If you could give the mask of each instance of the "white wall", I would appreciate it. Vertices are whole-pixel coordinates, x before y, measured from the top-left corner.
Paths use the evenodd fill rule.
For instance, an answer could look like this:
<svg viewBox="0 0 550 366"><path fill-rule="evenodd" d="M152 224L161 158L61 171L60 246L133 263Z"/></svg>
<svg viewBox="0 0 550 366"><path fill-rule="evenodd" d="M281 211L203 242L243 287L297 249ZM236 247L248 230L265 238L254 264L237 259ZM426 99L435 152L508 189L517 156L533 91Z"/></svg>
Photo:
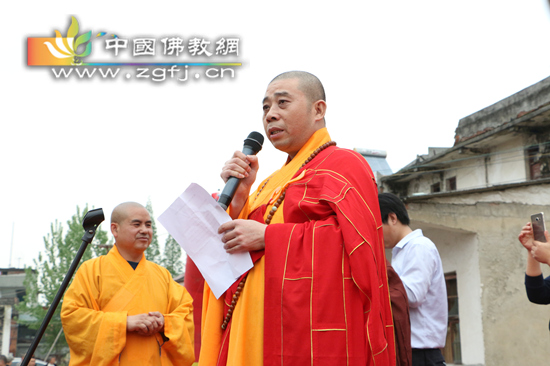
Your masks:
<svg viewBox="0 0 550 366"><path fill-rule="evenodd" d="M475 234L463 231L443 228L421 222L412 222L410 227L422 229L425 236L429 237L437 246L442 262L444 273L456 272L458 291L461 355L463 364L485 364L484 356L485 354L482 321L482 312L481 295L482 289L479 268L479 260L478 241Z"/></svg>
<svg viewBox="0 0 550 366"><path fill-rule="evenodd" d="M469 158L465 155L463 160L459 159L453 163L451 168L445 169L443 173L443 181L439 172L431 174L427 173L412 181L409 187L408 194L419 193L431 193L431 185L440 181L442 193L446 190L446 179L456 176L457 190L462 190L482 188L494 185L521 182L528 180L526 164L527 164L523 147L523 141L519 136L518 138L502 143L491 150L487 162L485 156L472 156Z"/></svg>
<svg viewBox="0 0 550 366"><path fill-rule="evenodd" d="M527 181L528 177L526 175L526 160L523 148L523 142L521 138L516 138L518 139L511 140L498 146L498 150L495 150L488 163L487 168L489 180L489 185L504 184Z"/></svg>
<svg viewBox="0 0 550 366"><path fill-rule="evenodd" d="M471 159L465 160L457 163L452 167L456 168L457 186L457 190L463 190L468 189L481 188L486 187L486 178L485 165L484 158L477 158L475 159Z"/></svg>

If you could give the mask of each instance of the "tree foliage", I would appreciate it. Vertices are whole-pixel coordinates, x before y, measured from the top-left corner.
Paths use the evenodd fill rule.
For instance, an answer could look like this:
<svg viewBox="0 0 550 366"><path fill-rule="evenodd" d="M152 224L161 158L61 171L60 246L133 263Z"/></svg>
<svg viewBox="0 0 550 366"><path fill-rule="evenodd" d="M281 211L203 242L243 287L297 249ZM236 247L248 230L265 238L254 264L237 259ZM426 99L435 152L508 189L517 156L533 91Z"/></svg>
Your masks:
<svg viewBox="0 0 550 366"><path fill-rule="evenodd" d="M50 227L50 232L44 238L45 250L38 253L38 258L34 260L34 269L27 267L25 281L26 295L23 302L17 305L17 309L20 315L19 321L25 324L32 329L38 329L42 323L81 245L84 232L82 225L83 218L88 211L87 204L82 211L77 205L77 211L67 223L68 230L64 236L64 227L56 220ZM47 352L61 329L60 313L62 300L56 310L41 340L41 344ZM84 261L106 253L108 249L99 247L98 244L107 245L107 232L100 227L97 230L93 242L87 248L79 265ZM65 338L60 336L53 353L56 353L66 345Z"/></svg>
<svg viewBox="0 0 550 366"><path fill-rule="evenodd" d="M151 261L160 265L162 265L162 260L158 240L156 224L154 217L152 205L149 199L146 205L146 208L149 213L151 217L152 225L153 235L151 243L147 249L145 253L147 260Z"/></svg>
<svg viewBox="0 0 550 366"><path fill-rule="evenodd" d="M184 267L183 263L181 259L182 254L182 250L180 246L173 237L169 235L165 243L162 261L161 265L167 269L172 275L172 277L176 277L184 272Z"/></svg>
<svg viewBox="0 0 550 366"><path fill-rule="evenodd" d="M147 260L154 262L164 267L169 270L173 277L180 275L184 272L184 266L181 260L182 252L181 248L177 242L169 235L165 243L163 252L161 256L158 238L158 233L153 211L151 200L148 200L146 207L151 217L153 234L151 243L145 253Z"/></svg>

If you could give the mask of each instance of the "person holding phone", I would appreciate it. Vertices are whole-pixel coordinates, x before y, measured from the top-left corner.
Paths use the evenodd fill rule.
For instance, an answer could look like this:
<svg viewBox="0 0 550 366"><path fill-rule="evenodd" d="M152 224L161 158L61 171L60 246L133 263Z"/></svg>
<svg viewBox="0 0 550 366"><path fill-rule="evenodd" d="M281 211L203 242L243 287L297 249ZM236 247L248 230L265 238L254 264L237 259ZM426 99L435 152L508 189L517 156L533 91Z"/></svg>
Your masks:
<svg viewBox="0 0 550 366"><path fill-rule="evenodd" d="M541 240L535 240L535 236L532 223L528 222L522 229L518 237L519 241L528 251L526 272L525 279L525 283L526 291L529 301L538 304L550 304L550 276L543 279L542 271L540 263L545 263L550 265L550 237L547 230L543 230L544 237L536 237ZM538 221L532 221L537 225ZM541 216L543 225L543 219Z"/></svg>

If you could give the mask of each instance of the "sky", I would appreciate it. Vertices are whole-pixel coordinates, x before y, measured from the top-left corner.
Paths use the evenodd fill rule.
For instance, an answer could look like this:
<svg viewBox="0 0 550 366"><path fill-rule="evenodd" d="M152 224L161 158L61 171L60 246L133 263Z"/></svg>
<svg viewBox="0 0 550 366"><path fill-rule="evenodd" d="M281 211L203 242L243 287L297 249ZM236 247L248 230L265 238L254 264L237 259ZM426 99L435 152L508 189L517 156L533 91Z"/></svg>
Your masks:
<svg viewBox="0 0 550 366"><path fill-rule="evenodd" d="M386 150L389 166L396 172L432 147L451 147L459 120L550 76L550 10L546 0L391 1L331 2L318 1L240 2L155 1L145 5L100 1L82 3L63 1L52 3L34 0L14 3L0 17L4 46L1 60L3 94L0 111L0 158L2 162L0 226L0 268L31 266L44 246L43 237L49 233L52 221L67 222L80 206L102 208L107 219L100 227L109 231L109 216L116 204L127 201L152 202L155 219L192 183L198 183L211 193L223 188L220 169L251 131L263 132L261 102L270 79L284 71L305 70L317 75L325 86L328 107L326 117L328 131L340 147ZM178 62L241 62L242 66L234 67L235 76L221 79L193 78L194 73L203 75L205 67L190 67L188 81L115 78L110 80L99 77L56 79L50 67L27 67L27 37L55 37L55 29L65 36L72 16L77 18L81 32L107 32L107 36L92 41L94 62L111 56L103 41L111 34L131 40L145 37L160 40L167 37L201 38L214 44L220 38L239 38L239 54L195 58L184 52ZM260 167L257 184L284 163L286 157L266 142L259 155ZM143 62L138 56L122 55L120 60ZM167 234L160 226L159 241L162 246ZM126 67L120 75L136 71L136 67ZM151 57L147 62L160 62L161 58Z"/></svg>

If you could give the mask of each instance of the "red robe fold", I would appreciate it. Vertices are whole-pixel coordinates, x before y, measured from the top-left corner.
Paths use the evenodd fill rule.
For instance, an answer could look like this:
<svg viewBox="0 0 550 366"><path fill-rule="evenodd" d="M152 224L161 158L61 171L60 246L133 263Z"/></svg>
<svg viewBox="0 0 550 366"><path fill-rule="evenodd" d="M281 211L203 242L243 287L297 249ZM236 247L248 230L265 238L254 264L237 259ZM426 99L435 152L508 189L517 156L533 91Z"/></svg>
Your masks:
<svg viewBox="0 0 550 366"><path fill-rule="evenodd" d="M265 305L264 338L270 340L264 343L264 365L395 365L395 357L393 327L388 289L383 240L376 185L370 168L362 156L352 151L336 148L329 148L320 153L307 168L303 178L287 187L284 208L284 224L271 224L266 231Z"/></svg>

